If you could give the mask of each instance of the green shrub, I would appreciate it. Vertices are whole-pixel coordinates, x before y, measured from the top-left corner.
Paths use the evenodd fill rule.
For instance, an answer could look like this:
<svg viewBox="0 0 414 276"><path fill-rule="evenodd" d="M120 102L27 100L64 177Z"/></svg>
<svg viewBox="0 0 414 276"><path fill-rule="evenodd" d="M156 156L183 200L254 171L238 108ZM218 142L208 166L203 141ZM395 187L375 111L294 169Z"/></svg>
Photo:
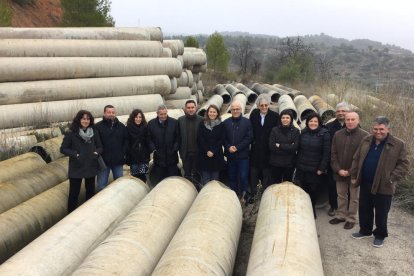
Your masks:
<svg viewBox="0 0 414 276"><path fill-rule="evenodd" d="M12 13L10 8L8 4L5 0L0 0L0 27L7 27L11 25Z"/></svg>
<svg viewBox="0 0 414 276"><path fill-rule="evenodd" d="M36 4L36 0L12 0L22 6L32 4Z"/></svg>

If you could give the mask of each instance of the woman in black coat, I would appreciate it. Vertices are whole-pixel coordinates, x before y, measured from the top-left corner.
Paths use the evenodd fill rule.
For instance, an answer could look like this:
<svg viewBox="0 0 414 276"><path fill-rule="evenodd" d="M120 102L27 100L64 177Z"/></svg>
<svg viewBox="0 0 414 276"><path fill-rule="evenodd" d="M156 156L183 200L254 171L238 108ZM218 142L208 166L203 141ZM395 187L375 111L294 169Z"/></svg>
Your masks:
<svg viewBox="0 0 414 276"><path fill-rule="evenodd" d="M142 110L138 109L134 109L129 116L127 123L127 128L129 143L127 154L127 163L130 167L130 171L131 175L140 179L146 183L146 175L148 171L149 165L150 154L148 140L148 129L146 120Z"/></svg>
<svg viewBox="0 0 414 276"><path fill-rule="evenodd" d="M211 105L206 109L205 118L200 124L197 135L197 141L199 150L198 153L198 165L202 175L203 185L212 180L219 180L219 172L225 167L223 150L224 136L224 126L221 121L219 114L219 110L216 105Z"/></svg>
<svg viewBox="0 0 414 276"><path fill-rule="evenodd" d="M280 183L283 181L292 181L296 158L296 154L299 144L300 131L293 125L293 113L289 110L285 110L280 113L280 121L279 125L273 128L270 135L269 140L270 159L269 162L272 167L273 175L272 183Z"/></svg>
<svg viewBox="0 0 414 276"><path fill-rule="evenodd" d="M76 115L71 124L70 129L65 135L62 144L60 148L60 152L69 157L69 166L68 173L70 188L69 187L68 208L68 214L78 207L78 198L80 191L81 184L83 177L85 180L86 196L86 200L90 199L95 193L95 177L98 173L99 168L98 161L98 157L102 152L102 145L98 134L94 126L94 118L90 112L85 110L80 110Z"/></svg>
<svg viewBox="0 0 414 276"><path fill-rule="evenodd" d="M296 176L295 178L302 187L310 196L312 203L315 218L316 218L315 207L317 199L317 194L318 186L322 184L324 179L323 175L326 174L330 159L330 135L328 130L324 127L322 125L321 117L316 113L311 113L306 120L306 126L300 136L298 155L296 165Z"/></svg>

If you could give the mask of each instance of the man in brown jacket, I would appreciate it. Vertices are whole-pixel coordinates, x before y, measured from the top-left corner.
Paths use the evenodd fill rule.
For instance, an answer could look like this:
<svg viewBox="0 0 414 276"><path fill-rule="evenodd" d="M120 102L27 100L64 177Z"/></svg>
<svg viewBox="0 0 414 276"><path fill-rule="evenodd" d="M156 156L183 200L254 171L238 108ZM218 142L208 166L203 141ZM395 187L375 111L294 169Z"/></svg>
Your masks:
<svg viewBox="0 0 414 276"><path fill-rule="evenodd" d="M346 128L338 131L335 134L332 141L331 156L331 166L336 182L336 186L338 197L338 208L336 213L336 217L329 221L330 224L338 224L345 221L344 229L351 229L354 227L356 220L356 216L358 208L359 188L351 185L350 169L351 169L353 155L356 151L361 141L369 133L359 127L359 115L355 112L348 112L345 116L345 124ZM349 192L349 208L348 205L348 190Z"/></svg>
<svg viewBox="0 0 414 276"><path fill-rule="evenodd" d="M360 229L359 232L353 233L352 238L359 239L370 237L373 233L375 238L373 244L374 247L383 247L384 239L388 236L387 225L388 212L391 206L392 196L395 192L396 182L402 179L408 171L409 163L405 143L390 134L389 120L383 116L379 116L374 120L374 124L372 130L373 134L364 138L361 143L354 156L351 171L351 184L360 187L359 218ZM372 232L373 226L374 212L375 210L375 221L376 229Z"/></svg>

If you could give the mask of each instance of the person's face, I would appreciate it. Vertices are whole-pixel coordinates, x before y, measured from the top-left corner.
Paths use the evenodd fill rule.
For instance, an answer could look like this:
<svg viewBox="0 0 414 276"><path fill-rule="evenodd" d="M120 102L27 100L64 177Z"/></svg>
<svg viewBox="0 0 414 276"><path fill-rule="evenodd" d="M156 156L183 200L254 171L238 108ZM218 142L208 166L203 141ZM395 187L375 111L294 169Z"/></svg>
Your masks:
<svg viewBox="0 0 414 276"><path fill-rule="evenodd" d="M142 115L139 113L135 116L134 121L136 125L140 125L142 122Z"/></svg>
<svg viewBox="0 0 414 276"><path fill-rule="evenodd" d="M377 141L381 141L385 139L387 136L389 132L389 128L383 124L374 124L373 129L372 127L372 132L374 136Z"/></svg>
<svg viewBox="0 0 414 276"><path fill-rule="evenodd" d="M265 114L267 114L269 108L268 103L264 102L261 102L259 105L260 113Z"/></svg>
<svg viewBox="0 0 414 276"><path fill-rule="evenodd" d="M314 130L318 128L319 126L319 122L317 118L315 116L314 118L310 119L308 123L308 125L309 129Z"/></svg>
<svg viewBox="0 0 414 276"><path fill-rule="evenodd" d="M83 129L85 129L89 127L90 123L90 117L86 114L84 114L80 120L80 124Z"/></svg>
<svg viewBox="0 0 414 276"><path fill-rule="evenodd" d="M348 130L352 130L358 127L359 123L359 115L354 112L350 112L352 113L347 113L345 116L345 123L346 127Z"/></svg>
<svg viewBox="0 0 414 276"><path fill-rule="evenodd" d="M343 108L340 108L336 110L336 119L340 121L344 121L345 119L345 114L349 111Z"/></svg>
<svg viewBox="0 0 414 276"><path fill-rule="evenodd" d="M218 115L217 111L213 108L210 108L208 111L208 117L210 120L214 120L217 119Z"/></svg>
<svg viewBox="0 0 414 276"><path fill-rule="evenodd" d="M291 122L291 117L288 115L282 115L281 120L282 125L285 126L289 126Z"/></svg>
<svg viewBox="0 0 414 276"><path fill-rule="evenodd" d="M196 113L196 105L193 103L188 103L185 107L185 113L192 116L193 115Z"/></svg>
<svg viewBox="0 0 414 276"><path fill-rule="evenodd" d="M241 116L241 106L237 104L231 106L231 111L232 117L237 118Z"/></svg>
<svg viewBox="0 0 414 276"><path fill-rule="evenodd" d="M165 121L167 119L167 115L168 111L166 109L162 109L158 111L157 114L160 121Z"/></svg>
<svg viewBox="0 0 414 276"><path fill-rule="evenodd" d="M116 112L115 108L106 108L104 112L104 115L103 115L105 119L110 120L114 120L116 116Z"/></svg>

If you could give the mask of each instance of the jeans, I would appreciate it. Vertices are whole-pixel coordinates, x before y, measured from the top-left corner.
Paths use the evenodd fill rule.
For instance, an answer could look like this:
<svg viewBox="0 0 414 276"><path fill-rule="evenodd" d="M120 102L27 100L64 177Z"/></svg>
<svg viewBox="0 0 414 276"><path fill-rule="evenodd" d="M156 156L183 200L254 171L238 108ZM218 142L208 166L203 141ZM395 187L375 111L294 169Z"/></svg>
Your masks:
<svg viewBox="0 0 414 276"><path fill-rule="evenodd" d="M69 185L68 206L68 213L69 213L76 209L78 205L78 199L81 187L82 179L83 178L70 178L69 181ZM92 178L85 178L86 200L90 199L95 193L95 177L90 177Z"/></svg>
<svg viewBox="0 0 414 276"><path fill-rule="evenodd" d="M242 194L243 195L247 194L248 187L248 183L249 165L249 161L248 159L244 159L238 160L228 159L227 161L229 178L230 178L231 189L236 192L237 195L240 196L239 187L238 183L239 185L240 183Z"/></svg>
<svg viewBox="0 0 414 276"><path fill-rule="evenodd" d="M108 167L104 170L98 173L97 180L98 191L102 190L103 189L108 185L108 181L110 170L112 171L114 181L115 180L123 176L123 165L116 165L114 166L106 166Z"/></svg>
<svg viewBox="0 0 414 276"><path fill-rule="evenodd" d="M203 171L201 172L202 176L202 182L204 186L206 184L210 181L215 180L219 180L219 171Z"/></svg>

